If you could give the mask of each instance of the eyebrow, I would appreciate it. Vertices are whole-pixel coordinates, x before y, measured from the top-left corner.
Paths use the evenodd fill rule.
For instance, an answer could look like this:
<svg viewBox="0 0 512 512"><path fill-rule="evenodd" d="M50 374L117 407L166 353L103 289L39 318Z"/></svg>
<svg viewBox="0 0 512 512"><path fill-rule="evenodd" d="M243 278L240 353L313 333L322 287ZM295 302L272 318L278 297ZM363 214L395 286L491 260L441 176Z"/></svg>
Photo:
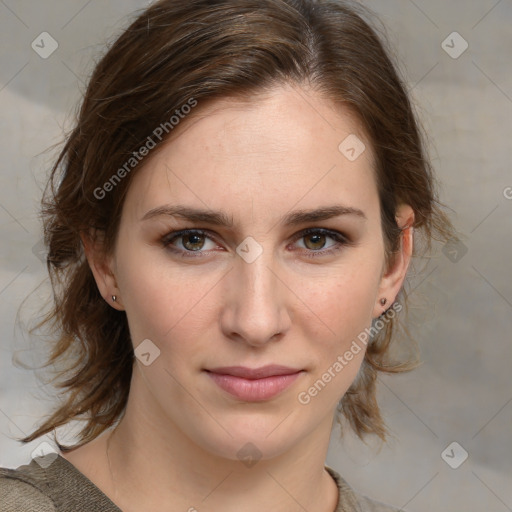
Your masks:
<svg viewBox="0 0 512 512"><path fill-rule="evenodd" d="M223 227L232 228L234 224L232 217L222 210L218 211L194 208L182 205L163 205L150 210L142 217L141 221L148 220L160 216L166 216L179 217L185 220L196 222L202 222ZM294 211L285 215L280 222L282 225L294 226L306 223L322 221L341 216L347 215L356 216L367 221L367 217L363 211L357 208L337 204L313 209L306 209Z"/></svg>

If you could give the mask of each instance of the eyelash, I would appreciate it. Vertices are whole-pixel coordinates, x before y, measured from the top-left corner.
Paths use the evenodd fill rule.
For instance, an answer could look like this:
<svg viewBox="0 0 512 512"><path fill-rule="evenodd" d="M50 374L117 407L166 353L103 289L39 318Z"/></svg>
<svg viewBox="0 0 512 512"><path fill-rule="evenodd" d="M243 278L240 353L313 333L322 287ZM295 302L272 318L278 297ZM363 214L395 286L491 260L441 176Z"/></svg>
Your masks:
<svg viewBox="0 0 512 512"><path fill-rule="evenodd" d="M336 241L336 245L329 249L316 251L312 250L306 250L305 256L309 258L314 258L324 256L329 256L342 250L345 246L350 245L350 241L346 236L339 232L322 228L309 228L297 234L293 239L293 243L311 234L319 234L324 235ZM166 234L161 240L163 246L172 252L180 255L186 258L203 257L205 251L200 250L194 251L176 249L172 246L172 242L187 235L194 234L204 236L214 241L216 241L210 232L199 229L188 229L173 232Z"/></svg>

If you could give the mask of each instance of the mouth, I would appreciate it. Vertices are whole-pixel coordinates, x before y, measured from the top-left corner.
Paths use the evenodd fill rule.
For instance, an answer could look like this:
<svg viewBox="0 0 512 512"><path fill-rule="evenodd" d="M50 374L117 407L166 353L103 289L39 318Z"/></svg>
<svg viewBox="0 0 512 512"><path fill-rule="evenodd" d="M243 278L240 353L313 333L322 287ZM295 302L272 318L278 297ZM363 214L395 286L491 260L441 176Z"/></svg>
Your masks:
<svg viewBox="0 0 512 512"><path fill-rule="evenodd" d="M238 366L216 368L209 370L205 370L214 383L223 390L233 396L241 400L252 402L269 400L281 393L293 383L300 375L304 373L304 370L277 365L269 365L254 369Z"/></svg>

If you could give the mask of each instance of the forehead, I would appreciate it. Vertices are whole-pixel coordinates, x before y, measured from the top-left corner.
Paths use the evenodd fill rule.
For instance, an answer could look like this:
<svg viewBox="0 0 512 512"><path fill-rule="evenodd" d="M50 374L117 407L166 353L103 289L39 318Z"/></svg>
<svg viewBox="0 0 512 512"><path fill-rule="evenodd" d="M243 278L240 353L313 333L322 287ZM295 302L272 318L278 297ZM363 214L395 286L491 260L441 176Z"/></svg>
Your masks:
<svg viewBox="0 0 512 512"><path fill-rule="evenodd" d="M199 103L194 114L183 121L179 131L166 141L154 156L149 155L148 159L134 177L126 198L127 208L139 218L149 209L165 204L184 203L203 208L231 210L232 215L242 215L250 204L253 216L290 208L299 201L301 209L336 202L369 204L377 198L376 182L374 178L372 149L356 117L349 111L323 98L316 92L292 86L281 86L261 94L243 100L230 98L211 101L203 106Z"/></svg>

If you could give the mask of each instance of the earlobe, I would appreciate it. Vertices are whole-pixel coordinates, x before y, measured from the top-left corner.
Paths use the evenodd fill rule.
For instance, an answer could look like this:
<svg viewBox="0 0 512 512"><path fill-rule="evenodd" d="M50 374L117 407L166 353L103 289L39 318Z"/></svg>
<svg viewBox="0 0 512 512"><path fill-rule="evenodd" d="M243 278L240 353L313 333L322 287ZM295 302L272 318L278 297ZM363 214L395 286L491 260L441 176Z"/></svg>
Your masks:
<svg viewBox="0 0 512 512"><path fill-rule="evenodd" d="M392 255L392 262L391 267L386 270L381 279L373 314L374 319L380 316L390 306L386 306L394 302L403 284L412 257L413 249L413 236L414 210L408 205L401 205L397 211L396 218L397 223L401 230L399 248L397 252Z"/></svg>
<svg viewBox="0 0 512 512"><path fill-rule="evenodd" d="M117 282L112 267L112 258L104 254L102 236L97 232L81 233L82 243L85 255L99 291L102 296L109 305L116 309L120 310L124 309L120 301L119 290L117 286Z"/></svg>

